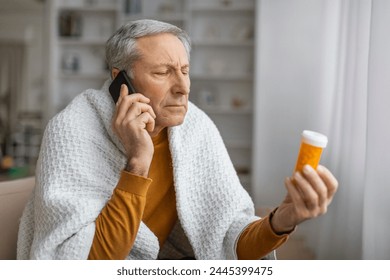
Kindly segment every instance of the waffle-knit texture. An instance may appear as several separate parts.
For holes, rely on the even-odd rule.
[[[109,199],[119,179],[120,174],[126,163],[126,158],[123,147],[111,128],[111,122],[114,112],[114,105],[108,91],[109,79],[100,90],[87,90],[79,95],[61,112],[52,119],[45,130],[36,172],[36,187],[22,215],[18,238],[17,259],[87,259],[95,232],[95,220]],[[191,102],[183,124],[167,129],[172,159],[178,216],[182,229],[192,248],[196,259],[236,259],[236,243],[240,234],[247,225],[257,219],[251,198],[241,185],[219,132],[213,122],[199,109]],[[158,240],[142,221],[135,242],[127,259],[157,259],[160,250]]]

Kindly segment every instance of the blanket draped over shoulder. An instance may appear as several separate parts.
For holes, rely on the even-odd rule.
[[[87,90],[80,94],[62,111],[51,120],[45,130],[36,172],[36,187],[24,211],[20,224],[17,254],[18,259],[87,259],[95,233],[95,220],[111,196],[126,162],[124,148],[112,130],[111,123],[115,107],[108,91],[109,79],[100,90]],[[196,259],[236,259],[236,243],[240,234],[248,224],[259,218],[255,216],[253,202],[241,185],[221,137],[213,122],[200,110],[191,102],[183,124],[167,129],[172,159],[177,207],[180,228],[191,248]],[[135,242],[127,258],[132,259],[157,259],[160,252],[158,239],[142,221]],[[177,248],[184,245],[176,244]]]

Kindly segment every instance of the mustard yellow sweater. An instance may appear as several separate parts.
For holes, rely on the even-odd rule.
[[[143,221],[157,237],[161,246],[164,244],[177,220],[176,202],[173,181],[173,173],[167,133],[166,129],[153,139],[154,147],[154,154],[149,173],[149,178],[142,177],[123,171],[111,198],[95,221],[96,229],[92,246],[89,255],[89,259],[124,259],[129,253],[135,240],[141,220]],[[242,233],[237,244],[237,255],[239,259],[258,259],[266,255],[288,240],[288,234],[278,235],[271,229],[269,215],[250,224]]]

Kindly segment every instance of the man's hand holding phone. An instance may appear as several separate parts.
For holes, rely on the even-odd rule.
[[[120,93],[119,98],[116,104],[116,108],[112,123],[113,129],[116,134],[124,146],[128,158],[128,162],[125,170],[137,175],[147,177],[153,156],[154,152],[154,147],[150,134],[154,129],[156,116],[151,106],[149,105],[150,99],[139,93],[133,93],[129,95],[128,87],[123,83],[120,88]]]

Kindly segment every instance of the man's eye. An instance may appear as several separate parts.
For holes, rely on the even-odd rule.
[[[167,75],[168,73],[168,71],[160,71],[162,72],[157,72],[154,74],[159,75]]]

